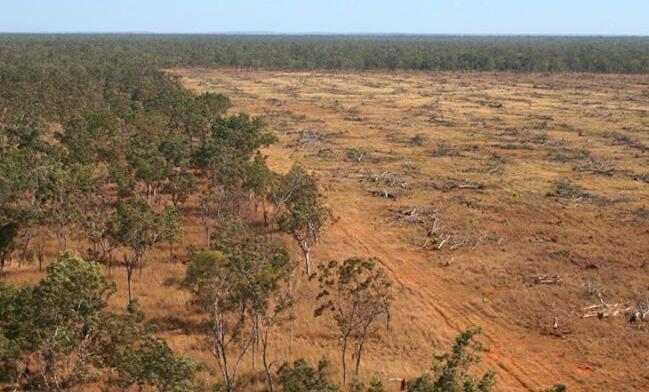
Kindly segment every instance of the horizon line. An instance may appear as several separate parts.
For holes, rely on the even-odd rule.
[[[407,36],[430,37],[620,37],[649,38],[649,33],[643,34],[617,33],[613,34],[609,33],[422,33],[400,32],[334,32],[320,31],[306,32],[252,31],[230,31],[198,32],[177,32],[171,31],[167,32],[145,31],[0,31],[0,35],[118,35],[164,35],[233,36],[238,35],[261,36],[314,36],[318,35],[323,36]]]

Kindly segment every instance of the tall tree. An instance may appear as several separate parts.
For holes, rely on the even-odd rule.
[[[5,365],[10,368],[15,381],[29,389],[62,391],[85,382],[89,372],[100,359],[100,355],[95,344],[100,335],[101,321],[101,311],[106,305],[107,298],[114,292],[114,284],[104,277],[99,266],[93,263],[87,263],[68,253],[48,267],[48,274],[38,285],[16,291],[11,295],[12,299],[7,305],[9,310],[1,316],[0,324],[4,334],[14,346],[15,354]]]
[[[166,205],[161,215],[162,233],[162,239],[166,241],[169,245],[169,251],[170,261],[173,261],[174,257],[174,250],[173,245],[181,239],[182,235],[182,228],[183,218],[179,211],[172,205]]]
[[[293,205],[299,203],[304,203],[304,201],[314,200],[319,197],[318,185],[316,177],[309,174],[300,164],[294,164],[287,174],[276,178],[271,184],[270,197],[275,207],[274,216],[280,215]]]
[[[339,265],[336,261],[319,265],[319,283],[321,291],[317,298],[322,302],[315,312],[316,317],[327,313],[331,314],[337,328],[341,347],[343,383],[347,383],[347,353],[350,342],[355,341],[354,356],[355,360],[354,375],[358,376],[363,350],[368,338],[376,331],[376,324],[381,321],[389,322],[391,295],[390,291],[391,283],[377,261],[372,259],[350,258]]]
[[[258,203],[261,202],[262,206],[264,222],[267,226],[269,222],[267,214],[266,201],[269,196],[272,184],[275,178],[274,174],[270,168],[266,165],[266,159],[261,152],[257,151],[252,161],[248,166],[244,187],[251,191],[254,199],[253,206],[253,212],[257,213]]]
[[[242,258],[249,261],[247,275],[257,278],[250,283],[253,294],[249,311],[249,316],[253,324],[253,345],[251,349],[254,369],[255,364],[257,347],[261,341],[262,359],[267,382],[270,391],[274,390],[271,368],[272,364],[269,351],[270,345],[270,334],[274,328],[291,318],[290,311],[293,305],[293,299],[290,282],[296,265],[291,260],[287,249],[282,243],[274,241],[267,236],[257,232],[251,222],[240,218],[224,217],[216,228],[212,236],[212,248],[232,258]]]
[[[0,226],[0,277],[2,277],[3,271],[7,260],[10,256],[14,249],[15,244],[15,240],[18,233],[18,225],[12,221]]]
[[[209,327],[205,332],[208,346],[218,362],[226,389],[231,392],[238,388],[238,372],[240,364],[245,355],[252,349],[259,335],[260,329],[263,328],[265,369],[270,373],[270,365],[267,360],[268,333],[278,320],[278,315],[288,307],[290,302],[283,290],[294,268],[287,251],[281,244],[271,241],[265,237],[252,234],[239,224],[237,230],[226,229],[223,233],[215,232],[213,246],[221,251],[205,251],[196,255],[188,267],[185,286],[192,292],[195,305],[207,315]],[[272,388],[272,380],[269,380],[269,388]],[[264,324],[260,327],[260,321]]]
[[[128,249],[123,256],[123,262],[127,272],[128,299],[129,303],[133,300],[132,289],[132,275],[134,270],[143,266],[145,253],[163,238],[164,223],[162,214],[154,211],[145,200],[138,197],[135,197],[119,201],[111,223],[111,236],[116,243]]]
[[[165,156],[160,150],[159,140],[153,136],[146,136],[138,135],[132,137],[131,146],[129,149],[128,160],[129,166],[136,178],[144,183],[145,187],[145,193],[147,202],[154,200],[164,184],[169,174],[170,166]]]
[[[82,205],[88,193],[93,192],[100,187],[103,176],[100,166],[92,164],[83,165],[77,164],[70,166],[64,166],[60,164],[54,164],[46,168],[44,166],[37,190],[37,198],[40,203],[44,221],[52,227],[59,241],[60,249],[66,251],[68,246],[68,230],[70,226],[80,223],[82,216]]]
[[[319,243],[320,235],[323,228],[332,218],[332,213],[331,209],[322,203],[320,195],[317,190],[317,183],[312,176],[305,174],[301,174],[296,177],[307,177],[297,180],[297,184],[303,184],[296,188],[288,187],[287,189],[290,196],[285,196],[280,200],[285,200],[284,205],[288,208],[279,218],[278,222],[281,229],[293,236],[304,255],[307,276],[312,276],[312,265],[310,257],[310,253],[313,246]],[[295,175],[290,173],[287,176],[291,177]]]

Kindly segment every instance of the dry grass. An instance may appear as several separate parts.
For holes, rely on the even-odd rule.
[[[537,390],[561,381],[574,390],[640,390],[649,388],[649,323],[632,325],[623,319],[582,318],[584,307],[600,301],[628,303],[649,299],[649,184],[649,101],[647,76],[567,75],[464,73],[338,73],[176,69],[190,88],[222,92],[231,96],[237,109],[264,116],[281,141],[267,151],[272,168],[282,172],[298,161],[318,174],[328,201],[340,220],[328,229],[313,256],[320,261],[357,256],[379,257],[397,284],[392,330],[377,336],[369,348],[362,367],[363,378],[415,376],[430,367],[433,353],[447,349],[458,332],[475,323],[484,326],[489,349],[483,366],[498,371],[498,390]],[[185,266],[166,262],[165,249],[152,254],[142,276],[136,276],[135,291],[149,317],[163,327],[162,333],[177,349],[213,365],[213,361],[198,346],[200,339],[192,328],[196,318],[186,304],[187,295],[177,288]],[[285,328],[274,339],[275,355],[284,359],[329,357],[337,370],[338,354],[330,323],[312,317],[315,287],[304,280],[297,289],[300,295],[293,340]],[[435,215],[407,221],[394,219],[394,211],[412,208],[435,210]],[[193,215],[186,226],[185,245],[202,243],[199,219]],[[14,279],[25,282],[39,276],[29,268],[10,271]],[[535,276],[560,277],[561,284],[535,284]],[[114,305],[121,306],[127,301],[122,284]],[[394,194],[397,200],[375,196],[377,191]],[[124,282],[122,269],[115,269],[119,284]]]

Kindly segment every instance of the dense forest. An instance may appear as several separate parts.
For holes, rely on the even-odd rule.
[[[123,116],[134,100],[150,109],[169,111],[178,94],[184,94],[173,79],[159,70],[179,66],[219,66],[294,69],[367,69],[456,70],[475,71],[507,70],[511,71],[644,73],[649,71],[649,39],[640,37],[473,37],[433,36],[220,36],[144,35],[18,35],[4,34],[0,39],[0,114],[27,112],[59,121],[81,110],[110,110]]]
[[[187,273],[182,285],[191,293],[196,312],[204,316],[205,349],[213,354],[219,370],[214,382],[221,390],[236,391],[240,384],[235,361],[261,345],[265,359],[269,331],[288,319],[293,299],[289,284],[297,267],[284,244],[269,234],[280,231],[294,239],[303,253],[306,275],[321,289],[316,315],[334,319],[342,345],[342,358],[355,357],[355,366],[342,367],[343,383],[358,391],[382,391],[379,381],[366,387],[350,381],[358,374],[364,342],[370,328],[389,316],[390,280],[375,260],[353,259],[312,267],[309,250],[317,244],[321,229],[332,221],[332,213],[322,201],[316,178],[297,165],[284,176],[270,171],[259,148],[273,143],[276,137],[264,127],[263,119],[227,112],[231,102],[225,95],[209,93],[197,95],[183,88],[176,77],[163,71],[166,67],[227,65],[240,67],[483,70],[641,72],[649,71],[649,40],[638,38],[548,38],[169,36],[4,35],[0,37],[0,381],[11,390],[69,390],[76,386],[102,382],[122,388],[149,386],[165,392],[205,389],[193,381],[202,366],[187,358],[177,356],[155,333],[130,290],[132,272],[142,268],[152,247],[167,246],[172,260],[188,209],[185,202],[194,195],[205,230],[205,248],[187,251]],[[458,338],[452,352],[437,359],[435,369],[408,383],[411,391],[490,391],[494,383],[494,374],[470,375],[465,369],[476,360],[474,337],[480,330],[470,329]],[[264,366],[269,391],[279,384],[286,391],[335,391],[339,388],[327,375],[325,361],[312,368],[302,360],[273,369]],[[3,282],[4,266],[32,262],[48,267],[40,283],[18,288]],[[106,304],[116,285],[104,272],[115,265],[125,268],[129,297],[124,312],[109,311]],[[60,255],[50,260],[43,250],[48,237],[57,242]],[[70,249],[71,237],[88,245],[86,249]]]
[[[283,35],[19,35],[0,35],[0,62],[16,65],[15,61],[40,60],[52,63],[61,54],[70,61],[99,54],[125,55],[164,67],[183,66],[222,66],[291,69],[388,69],[489,71],[494,70],[557,72],[567,71],[576,72],[642,73],[649,71],[649,37],[475,36],[356,35],[346,36],[324,35],[287,36]]]

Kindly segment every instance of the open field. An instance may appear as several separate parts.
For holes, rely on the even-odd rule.
[[[236,109],[264,116],[281,141],[267,151],[272,168],[284,172],[296,161],[316,172],[339,222],[328,228],[314,255],[317,261],[356,256],[380,257],[399,287],[391,330],[368,348],[363,376],[395,377],[414,376],[430,365],[433,353],[446,349],[456,334],[473,323],[484,326],[489,349],[484,366],[498,371],[498,390],[537,390],[561,381],[574,390],[643,390],[649,387],[649,324],[628,322],[624,317],[586,317],[590,305],[646,307],[649,291],[649,77],[616,75],[477,73],[355,73],[245,71],[230,69],[179,69],[185,84],[198,91],[219,91],[232,97]],[[310,321],[298,326],[290,354],[313,359],[325,354],[336,364],[335,343],[323,321]],[[298,311],[308,315],[312,308],[312,301],[302,300]],[[304,296],[316,289],[302,286]],[[164,308],[165,295],[157,306]]]

